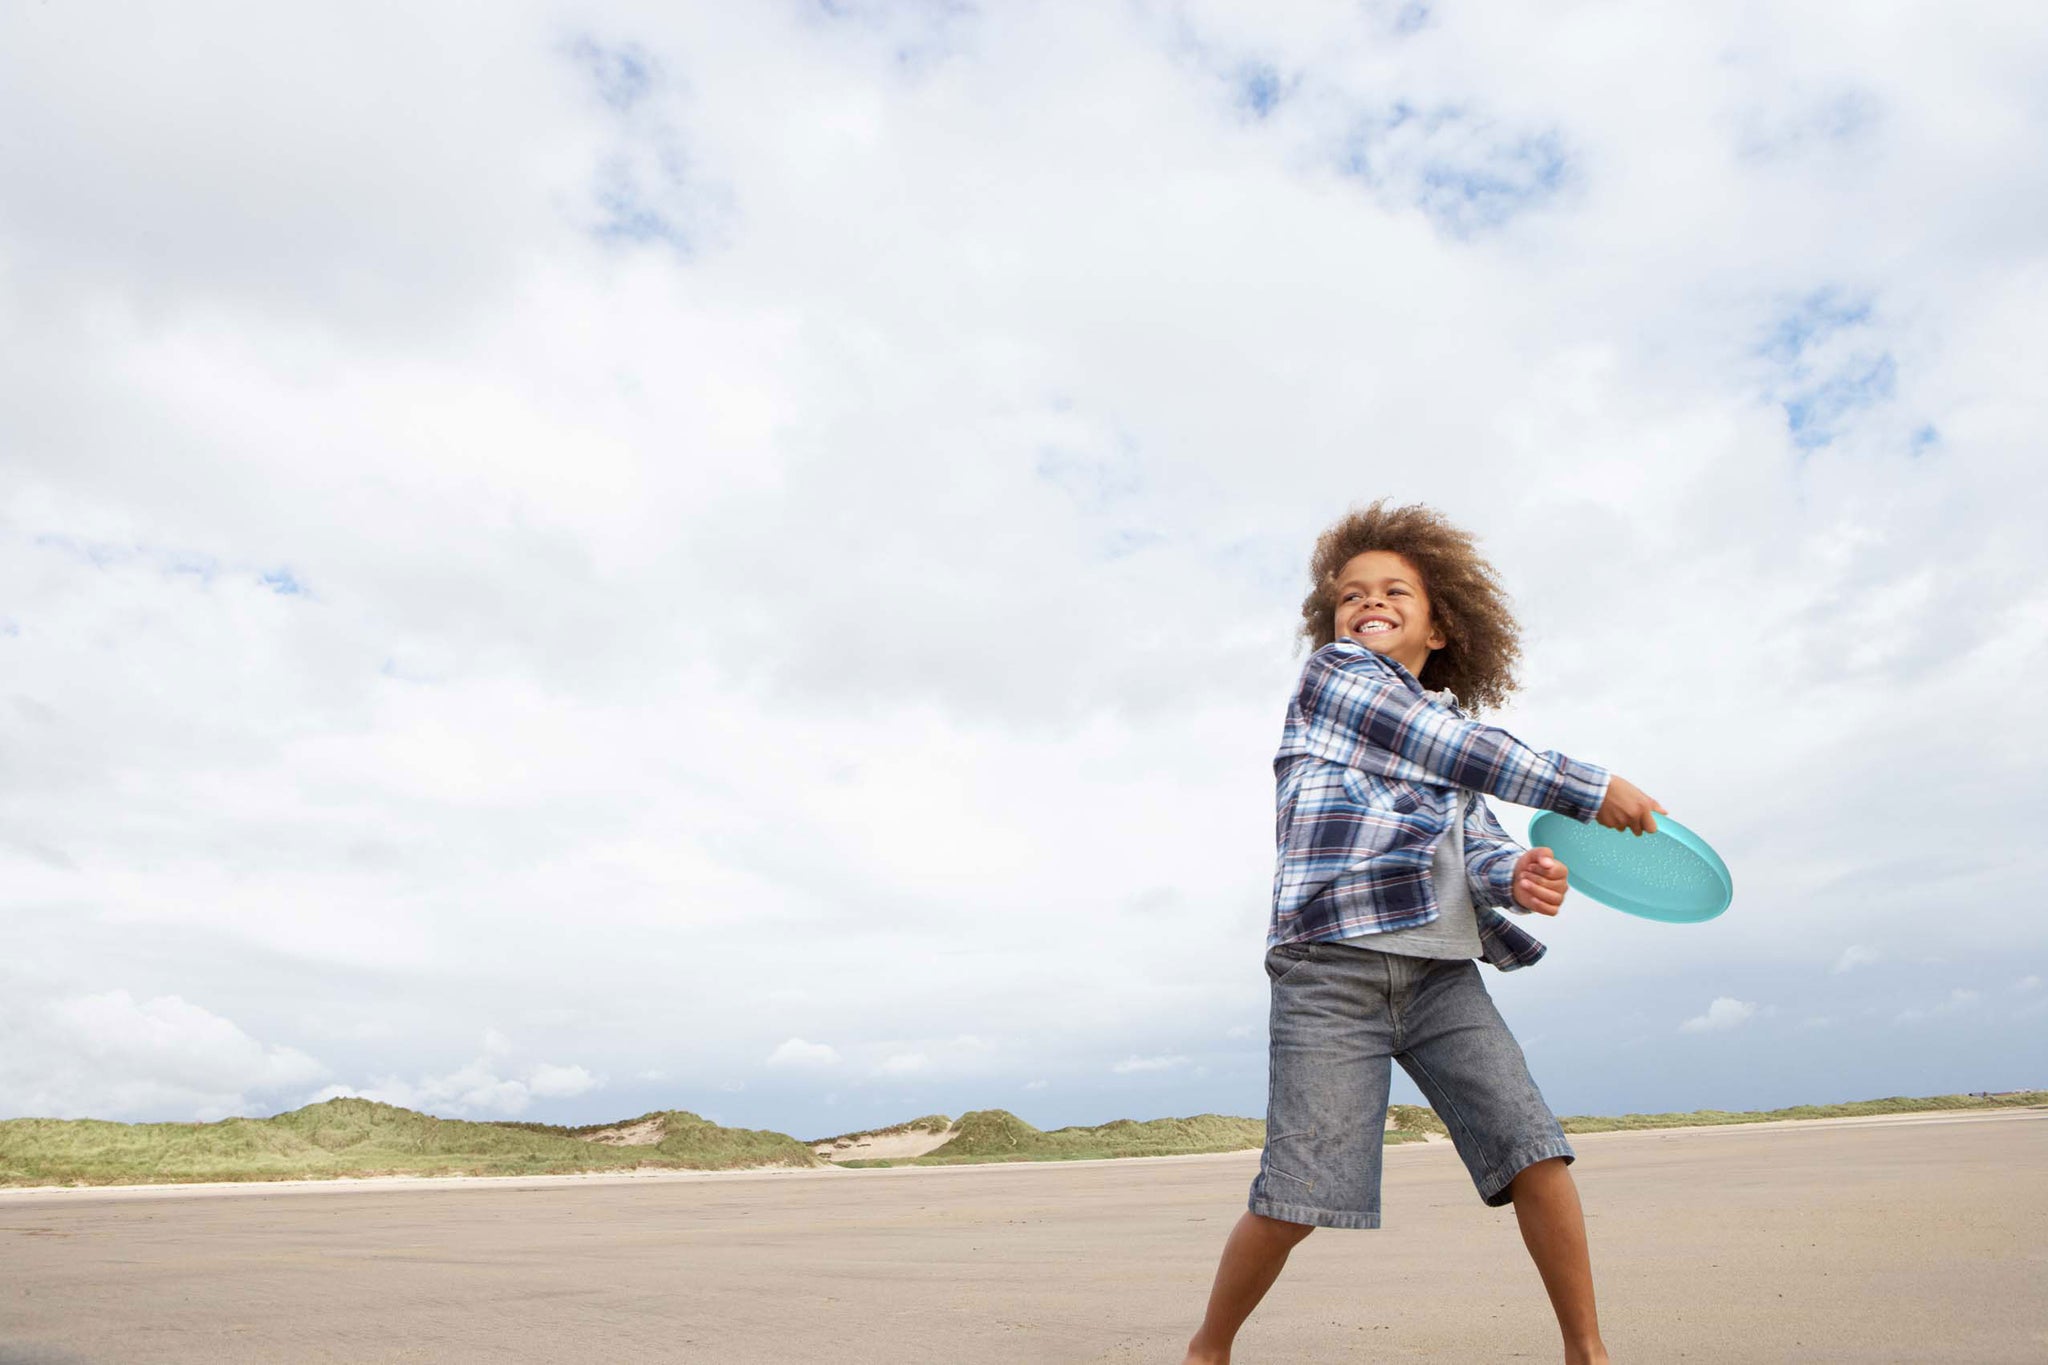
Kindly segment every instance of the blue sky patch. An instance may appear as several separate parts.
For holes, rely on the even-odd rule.
[[[1889,354],[1883,354],[1856,368],[1839,371],[1783,401],[1793,442],[1804,450],[1831,443],[1850,415],[1894,397],[1897,366]]]
[[[650,57],[636,45],[627,43],[611,48],[587,37],[570,44],[570,57],[584,70],[595,93],[606,106],[618,113],[630,111],[650,94],[655,81],[655,70]]]
[[[697,248],[705,196],[672,118],[674,102],[667,73],[645,49],[634,43],[607,44],[586,37],[567,47],[567,56],[616,127],[613,144],[595,167],[589,196],[595,219],[587,227],[596,240],[612,246],[664,246],[684,256]]]
[[[166,548],[142,544],[114,544],[91,542],[63,534],[47,533],[34,536],[33,544],[82,560],[101,570],[130,567],[151,570],[170,578],[191,579],[210,587],[226,568],[230,581],[246,583],[251,574],[259,585],[281,596],[310,596],[309,589],[288,566],[259,570],[245,562],[224,564],[219,557],[199,551]]]
[[[1421,0],[1409,0],[1409,3],[1400,4],[1394,13],[1390,26],[1395,33],[1402,35],[1412,34],[1426,28],[1433,18],[1431,6]]]
[[[979,7],[964,0],[812,0],[811,12],[826,23],[865,30],[872,37],[881,40],[892,75],[914,81],[963,49],[969,27],[980,19]]]
[[[1793,362],[1811,344],[1845,328],[1868,324],[1872,307],[1867,300],[1845,298],[1836,290],[1822,290],[1810,295],[1782,316],[1773,327],[1764,347],[1765,353],[1785,362]]]
[[[175,577],[192,577],[210,585],[219,568],[219,561],[211,556],[192,551],[163,549],[146,545],[118,545],[85,541],[72,536],[45,532],[34,537],[33,543],[39,547],[55,550],[83,560],[100,569],[128,565],[139,561],[152,565],[161,573]]]
[[[1441,231],[1460,238],[1501,226],[1522,213],[1551,202],[1570,179],[1570,160],[1564,138],[1554,130],[1520,131],[1496,129],[1489,120],[1455,105],[1426,110],[1401,100],[1359,121],[1338,157],[1339,169],[1382,193],[1420,208]]]
[[[190,576],[210,585],[219,567],[217,561],[210,556],[189,552],[172,551],[162,555],[161,562],[165,572],[174,576]]]
[[[601,214],[594,233],[602,240],[612,243],[635,244],[665,244],[679,251],[688,251],[691,244],[683,229],[645,190],[643,177],[634,162],[622,156],[609,160],[599,171],[593,197]]]
[[[1277,70],[1268,64],[1252,63],[1243,68],[1238,75],[1238,104],[1255,117],[1263,119],[1280,103],[1286,92]]]
[[[1439,227],[1458,235],[1498,226],[1522,211],[1549,201],[1565,180],[1567,162],[1559,137],[1548,132],[1490,149],[1483,157],[1474,160],[1448,159],[1425,166],[1417,202]]]
[[[1758,351],[1777,371],[1772,394],[1783,410],[1793,444],[1804,452],[1831,444],[1862,414],[1896,398],[1898,365],[1890,351],[1879,343],[1870,300],[1830,289],[1813,292],[1790,307],[1770,327]],[[1930,447],[1916,436],[1911,439],[1913,454]],[[1924,425],[1918,430],[1932,433],[1933,427]]]

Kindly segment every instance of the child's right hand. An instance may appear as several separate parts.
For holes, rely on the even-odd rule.
[[[1668,813],[1663,806],[1631,783],[1616,775],[1611,777],[1605,799],[1596,816],[1598,823],[1609,828],[1628,831],[1634,834],[1655,833],[1657,828],[1652,812]]]

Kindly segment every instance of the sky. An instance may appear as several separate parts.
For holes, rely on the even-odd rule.
[[[2048,1085],[2048,875],[2043,869],[2048,486],[2048,19],[2037,5],[1808,5],[771,3],[363,7],[11,5],[0,17],[0,668],[0,1115],[203,1121],[355,1093],[448,1116],[588,1123],[670,1108],[808,1137],[993,1106],[1043,1126],[1263,1108],[1273,749],[1304,653],[1293,634],[1314,536],[1356,504],[1425,502],[1473,532],[1509,586],[1524,633],[1523,689],[1488,722],[1631,779],[1721,850],[1737,889],[1722,919],[1671,927],[1570,897],[1536,968],[1486,979],[1559,1113],[1746,1107]],[[1519,837],[1533,812],[1493,803]]]

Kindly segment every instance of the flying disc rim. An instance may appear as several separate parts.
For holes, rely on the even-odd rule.
[[[1625,872],[1619,885],[1595,872],[1570,871],[1569,886],[1608,906],[1638,917],[1666,923],[1700,923],[1720,916],[1733,901],[1732,877],[1724,861],[1703,838],[1675,818],[1659,813],[1656,834],[1622,837],[1655,839],[1669,838],[1708,870],[1720,893],[1710,906],[1703,897],[1675,910],[1630,888]],[[1581,823],[1554,812],[1539,812],[1529,823],[1530,846],[1556,846],[1581,836]],[[1553,822],[1560,822],[1566,839],[1544,834]],[[1570,868],[1571,858],[1560,858]]]

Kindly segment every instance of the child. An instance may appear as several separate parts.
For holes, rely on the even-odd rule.
[[[1537,753],[1504,731],[1473,722],[1459,705],[1496,706],[1513,690],[1518,631],[1493,571],[1468,535],[1422,505],[1388,509],[1380,502],[1333,525],[1317,542],[1301,631],[1315,646],[1288,709],[1276,767],[1278,863],[1266,966],[1272,989],[1267,1140],[1247,1211],[1227,1238],[1203,1325],[1189,1344],[1187,1362],[1227,1362],[1236,1332],[1278,1276],[1290,1251],[1316,1227],[1378,1227],[1379,1187],[1391,1059],[1400,1061],[1446,1124],[1481,1196],[1490,1206],[1511,1202],[1560,1324],[1570,1365],[1603,1363],[1582,1209],[1568,1167],[1575,1154],[1529,1075],[1521,1050],[1490,1001],[1473,958],[1507,971],[1538,961],[1544,947],[1501,914],[1500,908],[1556,915],[1567,889],[1567,870],[1545,847],[1526,851],[1508,839],[1479,794],[1640,833],[1654,831],[1658,804],[1625,780],[1557,753]]]

